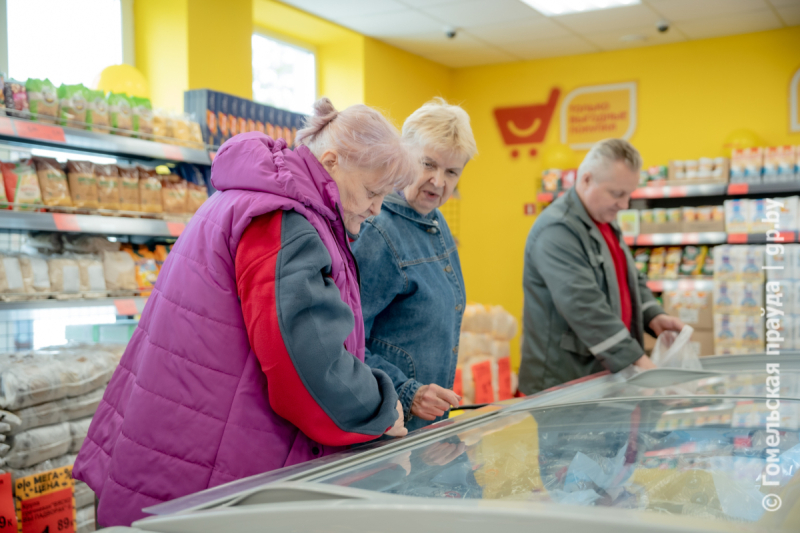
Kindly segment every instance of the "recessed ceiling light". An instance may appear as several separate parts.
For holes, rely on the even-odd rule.
[[[633,42],[638,41],[645,41],[649,38],[645,35],[637,34],[631,34],[629,35],[624,35],[620,37],[620,40],[623,41]]]
[[[553,16],[598,10],[610,8],[640,4],[640,0],[521,0],[546,16]]]

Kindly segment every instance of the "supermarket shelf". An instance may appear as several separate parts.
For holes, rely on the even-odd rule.
[[[654,292],[659,292],[677,290],[686,290],[709,291],[713,290],[713,278],[708,278],[706,279],[689,279],[667,280],[650,280],[646,283],[649,289]]]
[[[723,232],[702,232],[700,233],[666,233],[644,234],[636,236],[624,236],[625,241],[628,245],[645,246],[668,246],[730,244],[763,244],[767,242],[766,235],[762,233],[754,234],[730,234]],[[782,243],[793,243],[800,242],[798,231],[787,231],[780,234],[783,239]]]
[[[203,150],[110,134],[40,123],[27,120],[0,116],[0,139],[9,142],[28,144],[34,144],[85,152],[138,158],[184,162],[205,165],[211,165],[210,153]]]
[[[81,298],[64,300],[52,299],[47,299],[16,301],[6,301],[0,302],[0,321],[17,320],[29,320],[41,315],[41,310],[54,309],[83,308],[114,307],[118,316],[128,316],[141,314],[147,301],[147,297],[135,296],[130,297],[102,298],[93,299]]]
[[[66,214],[62,213],[44,213],[13,211],[0,211],[0,229],[30,231],[73,232],[112,235],[127,235],[163,237],[178,237],[185,228],[186,224],[182,222],[174,222],[157,219],[112,217],[108,216]]]

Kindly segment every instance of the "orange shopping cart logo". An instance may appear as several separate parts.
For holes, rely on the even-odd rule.
[[[495,117],[503,139],[506,145],[530,144],[543,142],[560,96],[559,88],[552,88],[547,103],[504,108],[498,108],[494,110]]]

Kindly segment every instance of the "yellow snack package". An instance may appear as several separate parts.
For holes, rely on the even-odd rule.
[[[146,297],[155,286],[158,275],[158,268],[154,253],[145,246],[134,247],[131,245],[123,245],[122,249],[131,255],[135,265],[135,276],[138,288]]]
[[[107,165],[95,165],[95,173],[97,177],[98,203],[100,209],[119,210],[121,201],[120,196],[120,180],[118,166],[109,164]]]

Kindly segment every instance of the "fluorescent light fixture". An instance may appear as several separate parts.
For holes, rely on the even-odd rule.
[[[54,158],[63,164],[68,160],[73,160],[90,161],[96,164],[117,164],[117,159],[113,157],[93,156],[85,154],[71,153],[60,151],[34,148],[29,151],[34,156]]]
[[[640,0],[522,0],[523,2],[532,7],[546,16],[553,16],[592,11],[611,8],[640,4]]]

